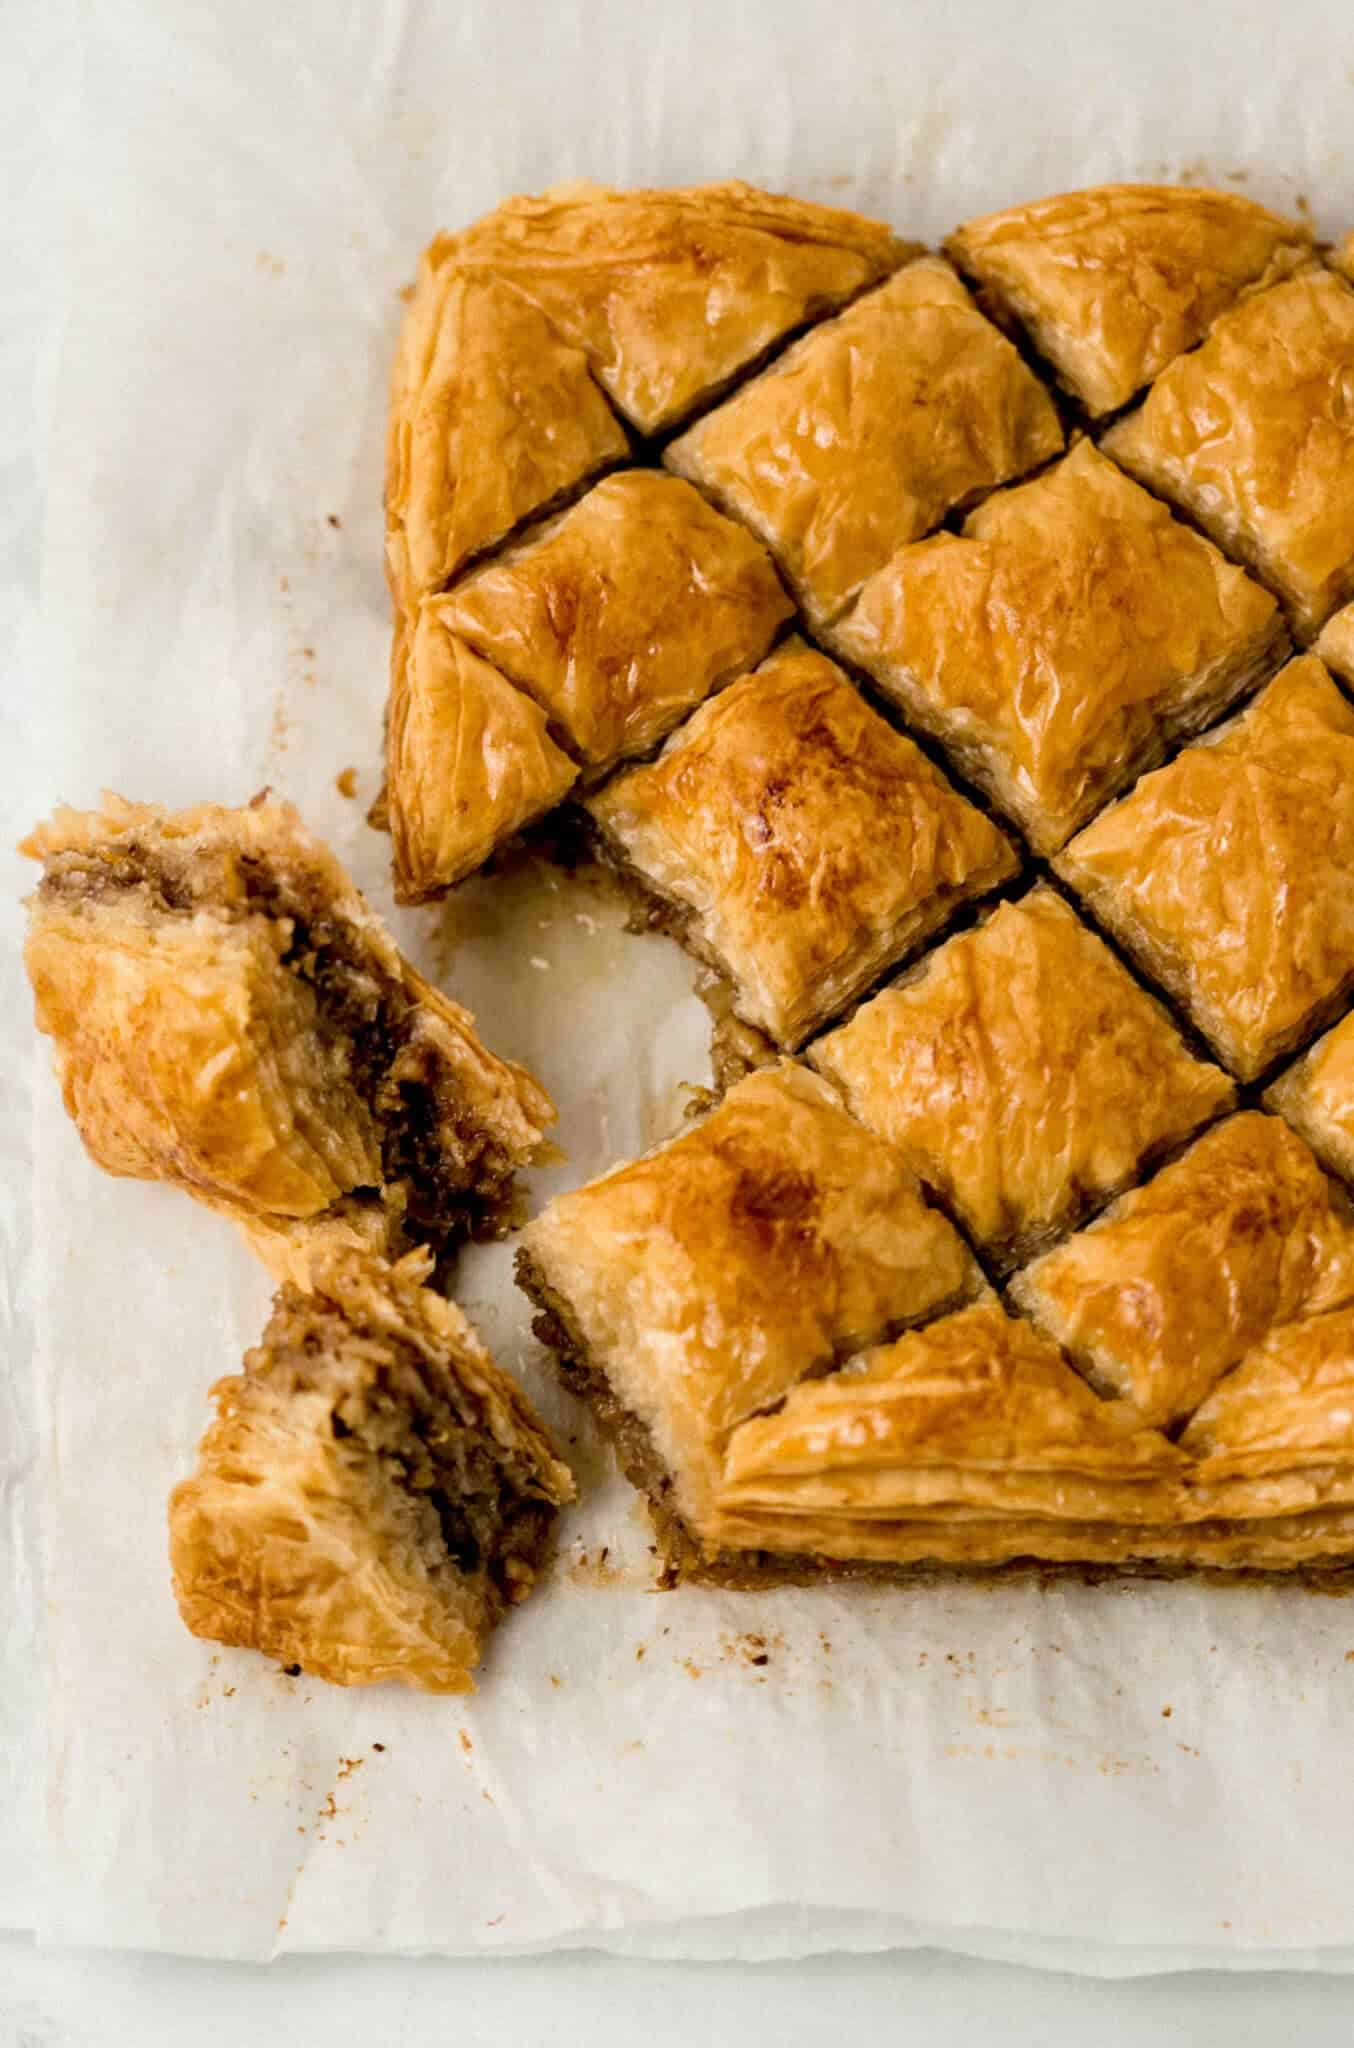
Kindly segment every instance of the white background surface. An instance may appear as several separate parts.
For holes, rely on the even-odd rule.
[[[960,2038],[984,2039],[983,2013],[1006,2040],[1062,2039],[1055,2025],[1110,2040],[1105,2014],[1113,2010],[1125,2040],[1147,2039],[1146,2028],[1190,2040],[1223,2023],[1236,2041],[1273,2038],[1277,2006],[1313,2040],[1338,2038],[1319,2029],[1354,2010],[1344,1983],[1174,1981],[1109,1989],[936,1960],[898,1957],[743,1971],[678,1970],[578,1958],[500,1965],[289,1962],[268,1976],[115,1957],[61,1961],[15,1946],[0,1948],[0,2012],[15,2041],[236,2040],[256,2029],[265,2000],[279,2041],[302,2029],[334,2039],[413,2038],[451,2023],[463,2039],[610,2038],[745,2038],[773,2005],[782,2039],[811,2041],[840,2033],[846,2011],[862,2021],[862,2038],[922,2038],[946,2025]],[[905,225],[933,233],[954,216],[945,196],[946,155],[971,148],[986,106],[1016,108],[1039,141],[1023,154],[1021,189],[1036,190],[1124,169],[1180,171],[1224,145],[1229,165],[1243,160],[1250,109],[1215,92],[1208,59],[1220,36],[1226,40],[1228,63],[1256,66],[1255,142],[1273,157],[1285,122],[1293,146],[1285,156],[1287,186],[1267,194],[1280,201],[1308,188],[1319,203],[1349,184],[1350,168],[1333,145],[1334,128],[1303,123],[1304,83],[1315,63],[1347,80],[1354,35],[1345,9],[1304,9],[1302,31],[1277,47],[1269,15],[1248,22],[1229,7],[1111,9],[1043,5],[1019,11],[1035,60],[1026,79],[1006,59],[994,69],[982,56],[1002,7],[897,10],[877,69],[861,63],[859,37],[850,69],[833,63],[839,39],[806,36],[800,10],[738,10],[736,75],[747,79],[763,53],[769,92],[751,111],[758,160],[735,166],[764,181],[814,189],[809,176],[829,180],[835,153],[868,112],[875,153],[870,173],[881,189],[874,201]],[[30,10],[4,61],[22,119],[7,131],[20,242],[6,275],[16,297],[0,360],[20,428],[4,451],[4,541],[11,546],[20,589],[36,563],[34,506],[43,450],[23,432],[33,412],[22,348],[23,312],[58,301],[68,281],[72,316],[97,343],[101,305],[83,294],[80,268],[62,270],[52,200],[60,185],[43,137],[61,138],[74,49],[70,24],[58,9]],[[508,133],[520,185],[590,167],[552,155],[549,106],[550,53],[538,41],[557,37],[561,51],[586,43],[608,129],[601,167],[607,175],[643,177],[647,164],[626,128],[645,116],[608,91],[630,35],[652,36],[655,91],[662,77],[664,44],[676,64],[685,35],[708,32],[721,10],[664,10],[661,28],[634,9],[598,5],[565,9],[543,24],[538,10],[510,5],[457,10],[455,25],[466,103],[490,99]],[[1098,78],[1115,63],[1142,65],[1144,49],[1154,51],[1160,103],[1180,146],[1172,161],[1158,167],[1134,158],[1143,109],[1126,95],[1116,124],[1088,130],[1074,103],[1049,89],[1057,79]],[[722,128],[749,117],[712,72],[708,91],[663,113],[662,175],[710,175],[729,166],[720,153]],[[161,87],[212,100],[211,64],[201,71],[219,11],[184,7],[107,10],[115,41],[129,14],[156,15],[165,27],[148,42]],[[292,105],[307,148],[324,149],[323,128],[307,130],[303,114],[316,97],[307,48],[282,38],[279,80],[248,141],[248,158],[295,162],[282,134]],[[456,215],[493,201],[502,180],[477,187],[475,164],[455,152],[456,106],[447,106],[444,123],[407,138],[411,181],[424,175],[449,219],[448,189],[466,193]],[[5,691],[3,741],[11,742],[18,670],[28,673],[23,723],[34,744],[39,803],[50,796],[51,756],[42,747],[43,693],[31,676],[42,655],[21,605],[0,612],[0,627],[18,656]],[[776,89],[788,40],[798,39],[822,84],[821,116],[790,150],[788,113]],[[129,153],[150,143],[109,129],[104,174],[85,178],[82,232],[98,231],[101,208],[117,219]],[[363,9],[332,10],[338,37],[352,58],[354,97],[379,90],[380,73],[398,54],[364,37]],[[204,205],[192,182],[213,171],[198,161],[164,215],[182,229]],[[121,693],[90,712],[92,725],[111,728],[135,713],[134,677],[122,676]],[[0,1476],[24,1460],[26,1420],[0,1418]],[[276,9],[234,9],[232,34],[267,33]],[[894,149],[879,147],[878,94],[897,105]],[[171,462],[161,523],[167,535],[183,510]],[[523,36],[537,38],[525,93],[511,54]],[[284,397],[260,396],[279,434],[290,430]],[[993,158],[992,200],[1012,197],[1009,168]],[[366,573],[357,556],[324,566],[336,581]],[[330,474],[323,487],[367,488],[362,455],[355,479]],[[194,306],[183,304],[181,346],[191,347]],[[241,389],[247,392],[251,336],[241,336]],[[195,736],[199,763],[211,758],[211,729]],[[202,770],[189,761],[182,794],[196,793]],[[9,1768],[22,1753],[0,1722]],[[892,196],[910,186],[917,204],[910,214]],[[1082,156],[1068,169],[1068,133],[1076,135]],[[7,1693],[3,1707],[17,1719],[17,1694]],[[838,23],[857,10],[839,6],[831,15]],[[233,169],[227,160],[214,169],[227,182]],[[173,266],[172,236],[159,252]],[[11,1304],[22,1330],[24,1301]],[[313,231],[338,231],[318,218]]]

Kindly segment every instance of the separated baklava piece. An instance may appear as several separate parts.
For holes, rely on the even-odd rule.
[[[866,584],[857,603],[829,632],[829,645],[863,669],[915,726],[933,735],[1042,853],[1052,853],[1106,801],[1164,755],[1168,743],[1201,729],[1279,664],[1288,645],[1276,600],[1085,441],[1035,479],[995,494],[969,515],[960,534],[941,534],[904,548]]]
[[[563,185],[538,196],[516,196],[453,240],[454,257],[460,267],[504,281],[544,314],[554,331],[585,354],[593,374],[625,418],[646,437],[667,430],[798,327],[833,311],[918,252],[918,244],[901,242],[886,225],[847,211],[758,190],[740,181],[691,188],[614,190],[585,182]]]
[[[1189,1415],[1222,1377],[1275,1328],[1354,1299],[1354,1234],[1348,1202],[1334,1191],[1308,1146],[1278,1117],[1247,1111],[1212,1129],[1145,1186],[1124,1196],[1093,1224],[1026,1268],[1011,1282],[1011,1296],[1066,1352],[1100,1392],[1129,1401],[1144,1422],[1165,1426]]]
[[[1247,563],[1288,605],[1298,636],[1307,640],[1354,591],[1354,408],[1350,395],[1350,364],[1354,357],[1354,289],[1329,269],[1313,266],[1222,313],[1200,347],[1165,369],[1138,409],[1116,424],[1104,438],[1104,449],[1150,488],[1182,506],[1222,547]]]
[[[897,1145],[908,1164],[940,1198],[1000,1272],[1024,1263],[1233,1103],[1235,1090],[1225,1074],[1191,1054],[1167,1014],[1052,889],[1042,885],[934,950],[906,975],[862,1006],[847,1024],[816,1042],[808,1055],[866,1125]]]
[[[847,1115],[824,1082],[787,1062],[740,1082],[708,1117],[659,1149],[553,1202],[522,1234],[518,1279],[542,1312],[537,1333],[560,1354],[572,1384],[588,1399],[615,1443],[624,1471],[651,1498],[667,1571],[680,1574],[694,1562],[693,1543],[706,1529],[729,1435],[740,1422],[782,1398],[805,1374],[830,1369],[840,1356],[975,1297],[983,1283],[975,1261],[950,1223],[926,1202],[898,1152]]]
[[[1249,1081],[1327,1022],[1354,981],[1354,711],[1317,658],[1306,655],[1288,664],[1245,712],[1140,781],[1133,791],[1074,839],[1054,864],[1156,983],[1174,995],[1234,1074]]]
[[[941,926],[959,904],[1014,875],[1019,859],[997,828],[953,788],[914,743],[888,725],[833,663],[796,639],[702,707],[672,738],[656,761],[616,777],[586,805],[608,857],[666,909],[682,942],[729,978],[738,1015],[790,1050]]]
[[[529,1595],[542,1564],[556,1510],[575,1496],[573,1479],[521,1391],[494,1363],[458,1309],[427,1286],[428,1255],[414,1252],[395,1265],[369,1254],[330,1250],[315,1259],[308,1292],[284,1285],[260,1345],[246,1355],[243,1372],[213,1389],[217,1414],[200,1447],[195,1475],[175,1490],[170,1505],[170,1549],[176,1600],[192,1634],[257,1651],[337,1685],[364,1685],[393,1679],[430,1693],[470,1692],[487,1636],[509,1606]]]
[[[1050,197],[968,222],[949,238],[945,251],[1000,313],[1019,322],[1067,390],[1093,415],[1104,415],[1125,404],[1176,357],[1202,340],[1212,322],[1245,291],[1275,281],[1311,255],[1311,233],[1237,194],[1182,187],[1116,184]]]
[[[593,783],[624,758],[646,753],[703,700],[761,660],[793,609],[766,551],[743,527],[719,514],[685,481],[656,471],[633,470],[605,479],[570,510],[469,575],[435,604],[441,622],[528,694],[541,708],[564,749]]]
[[[1271,1085],[1264,1099],[1305,1137],[1319,1157],[1346,1180],[1354,1184],[1354,1013],[1349,1014],[1321,1038]]]
[[[898,549],[934,529],[952,509],[1052,457],[1063,448],[1062,428],[1050,397],[1007,339],[982,314],[948,265],[929,256],[909,264],[834,319],[819,326],[666,449],[664,460],[763,537],[813,623],[829,623]]]
[[[308,834],[291,805],[259,799],[241,810],[206,804],[175,813],[109,795],[101,812],[58,811],[23,846],[45,869],[31,912],[26,956],[40,1028],[54,1039],[66,1106],[94,1160],[111,1173],[172,1183],[235,1219],[279,1274],[303,1274],[316,1228],[324,1243],[403,1245],[405,1233],[440,1250],[466,1234],[500,1236],[514,1220],[514,1172],[534,1159],[554,1112],[548,1096],[524,1070],[493,1055],[477,1038],[470,1015],[429,985],[405,959],[330,851]]]

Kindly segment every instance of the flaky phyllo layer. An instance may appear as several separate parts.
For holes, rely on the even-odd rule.
[[[644,1158],[552,1203],[524,1234],[519,1276],[541,1311],[540,1334],[559,1351],[657,1510],[669,1573],[734,1580],[839,1566],[994,1565],[1014,1560],[1269,1569],[1343,1560],[1354,1551],[1354,1218],[1304,1142],[1277,1118],[1249,1110],[1215,1125],[1139,1189],[1015,1276],[1003,1307],[941,1213],[927,1204],[897,1144],[856,1124],[827,1086],[790,1063],[740,1083],[702,1123]]]
[[[236,1219],[275,1270],[301,1276],[315,1243],[446,1246],[465,1234],[499,1233],[511,1218],[513,1173],[534,1156],[553,1109],[527,1073],[487,1051],[466,1012],[428,984],[404,958],[330,852],[308,834],[290,805],[263,800],[238,811],[208,804],[176,813],[111,797],[100,813],[59,812],[24,845],[45,870],[31,907],[27,959],[40,1027],[53,1038],[66,1105],[92,1157],[112,1173],[169,1181]]]
[[[556,1509],[574,1496],[573,1480],[519,1389],[498,1369],[458,1309],[427,1287],[428,1255],[414,1252],[395,1265],[366,1253],[326,1250],[313,1257],[306,1291],[284,1284],[261,1342],[245,1358],[243,1371],[215,1388],[216,1417],[201,1443],[195,1474],[176,1489],[170,1508],[170,1547],[176,1597],[187,1627],[210,1640],[255,1649],[334,1683],[357,1686],[392,1679],[435,1693],[472,1691],[486,1636],[506,1610],[530,1594],[543,1562]]]

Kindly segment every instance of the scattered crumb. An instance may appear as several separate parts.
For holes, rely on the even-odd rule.
[[[562,1680],[557,1674],[551,1673],[549,1675],[550,1682],[553,1687],[559,1689],[562,1685]]]
[[[458,1731],[460,1744],[464,1752],[469,1753],[473,1750],[473,1743],[466,1730],[463,1728]]]
[[[831,1642],[821,1630],[819,1636],[820,1644],[825,1654],[830,1654],[833,1646]]]
[[[1169,1705],[1165,1705],[1161,1710],[1161,1714],[1162,1718],[1171,1718],[1174,1709]]]
[[[299,1662],[283,1667],[283,1674],[291,1678],[296,1678],[301,1676],[302,1668]]]
[[[598,921],[587,913],[579,911],[574,913],[574,921],[584,929],[590,935],[595,935],[600,928]]]
[[[341,1758],[338,1778],[341,1782],[363,1766],[365,1759],[361,1757],[355,1758]]]
[[[335,779],[335,785],[340,795],[348,799],[356,797],[357,783],[357,771],[355,767],[349,766],[339,772]]]
[[[330,527],[335,530],[341,530],[342,523],[338,515],[331,513],[327,515],[327,522]]]
[[[265,250],[259,250],[256,256],[256,268],[265,274],[275,277],[281,277],[285,272],[285,266],[282,260]]]
[[[327,1794],[325,1803],[321,1808],[317,1818],[323,1820],[338,1818],[338,1812],[332,1790]]]
[[[683,1669],[694,1679],[699,1679],[703,1675],[703,1668],[696,1664],[692,1658],[681,1659]]]
[[[229,1698],[235,1696],[236,1691],[236,1687],[232,1685],[223,1689],[223,1698]]]
[[[279,579],[279,588],[281,592],[285,594],[289,592],[290,587],[288,578],[284,576]]]
[[[386,1746],[380,1742],[373,1742],[372,1747],[375,1752],[383,1753]]]

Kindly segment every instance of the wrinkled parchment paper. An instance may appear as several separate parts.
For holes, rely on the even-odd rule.
[[[63,1118],[44,1052],[35,1063],[33,1256],[18,1199],[1,1209],[13,1368],[0,1459],[9,1530],[10,1663],[23,1670],[34,1509],[40,1509],[45,1702],[27,1726],[19,1669],[5,1682],[3,1738],[16,1791],[39,1736],[45,1759],[44,1883],[26,1895],[46,1938],[252,1957],[317,1948],[488,1952],[583,1944],[674,1955],[771,1955],[922,1942],[1109,1972],[1175,1965],[1354,1962],[1354,1604],[1294,1592],[1139,1585],[654,1595],[644,1518],[534,1344],[501,1247],[466,1257],[461,1298],[564,1435],[587,1498],[566,1522],[555,1581],[500,1634],[474,1701],[335,1691],[186,1637],[170,1601],[163,1505],[206,1420],[206,1390],[260,1330],[267,1288],[226,1225],[170,1192],[101,1178]],[[361,822],[374,791],[387,639],[379,499],[385,377],[403,284],[425,239],[515,191],[578,175],[656,183],[730,175],[862,207],[925,237],[988,205],[1118,175],[1233,181],[1336,232],[1354,221],[1354,20],[1342,4],[1239,11],[1222,0],[993,4],[558,5],[238,0],[230,8],[108,0],[60,44],[53,80],[79,100],[52,177],[30,180],[53,366],[41,541],[42,629],[16,613],[6,800],[34,817],[56,797],[244,798],[266,781],[298,802],[387,909],[386,844]],[[626,937],[606,899],[529,863],[458,893],[453,909],[395,916],[406,947],[477,1012],[491,1043],[534,1064],[559,1100],[569,1164],[535,1177],[534,1201],[653,1140],[680,1116],[682,1084],[705,1079],[707,1026],[689,965],[665,939]],[[24,998],[2,1016],[6,1076],[23,1073],[32,1047]],[[37,1332],[34,1384],[22,1372],[28,1306]],[[25,1480],[35,1412],[46,1440],[35,1477]],[[15,1824],[0,1903],[18,1898]],[[3,1166],[24,1172],[22,1119]]]

